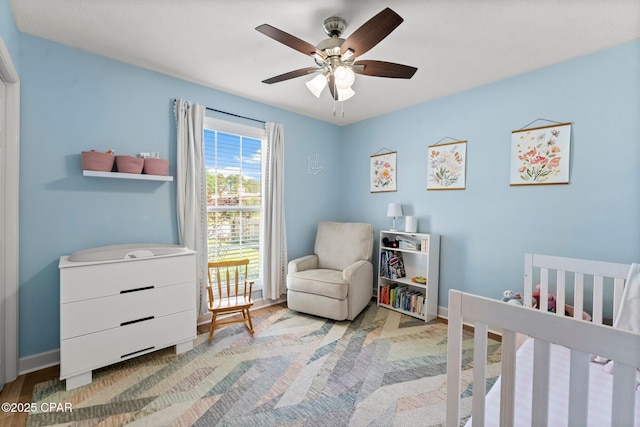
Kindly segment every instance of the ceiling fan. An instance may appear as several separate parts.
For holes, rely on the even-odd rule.
[[[325,19],[323,27],[329,38],[314,46],[294,36],[267,24],[259,25],[256,30],[275,40],[304,54],[309,55],[315,60],[316,66],[304,68],[292,71],[264,80],[263,83],[271,84],[315,73],[321,73],[306,83],[307,87],[318,98],[326,85],[335,101],[344,101],[352,97],[355,93],[351,87],[355,80],[355,74],[379,77],[409,79],[415,74],[418,68],[395,63],[373,60],[355,60],[360,56],[367,52],[386,37],[403,22],[402,18],[390,8],[386,8],[361,26],[345,39],[340,38],[346,27],[346,20],[336,16]]]

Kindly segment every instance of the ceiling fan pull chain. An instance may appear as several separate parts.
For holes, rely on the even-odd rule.
[[[332,96],[333,98],[333,117],[337,116],[336,115],[336,96]],[[333,80],[333,92],[331,93],[337,93],[336,90],[337,92],[335,81],[335,77]]]

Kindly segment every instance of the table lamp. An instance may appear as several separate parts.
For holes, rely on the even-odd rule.
[[[393,217],[393,225],[390,231],[397,231],[396,226],[396,217],[400,217],[403,216],[401,204],[397,203],[390,203],[388,204],[387,215],[389,217]]]

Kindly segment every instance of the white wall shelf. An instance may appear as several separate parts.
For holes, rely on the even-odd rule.
[[[115,172],[103,172],[87,170],[83,170],[83,176],[95,177],[108,178],[131,179],[141,180],[162,181],[173,181],[173,176],[152,175],[148,174],[135,174]]]

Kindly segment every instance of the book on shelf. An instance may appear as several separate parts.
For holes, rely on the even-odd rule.
[[[388,297],[387,299],[387,297],[389,288],[388,285],[384,285],[386,286],[380,286],[379,289],[378,302],[381,304],[387,304]]]
[[[422,239],[421,244],[421,251],[426,253],[428,252],[429,244],[429,240],[428,238],[426,239]]]
[[[400,310],[417,314],[421,316],[425,316],[425,296],[422,292],[410,289],[409,287],[393,283],[382,286],[379,289],[378,302],[381,304],[387,305]]]
[[[382,250],[380,253],[380,275],[386,278],[395,279],[399,278],[406,277],[406,275],[402,253],[398,251],[386,250]]]

